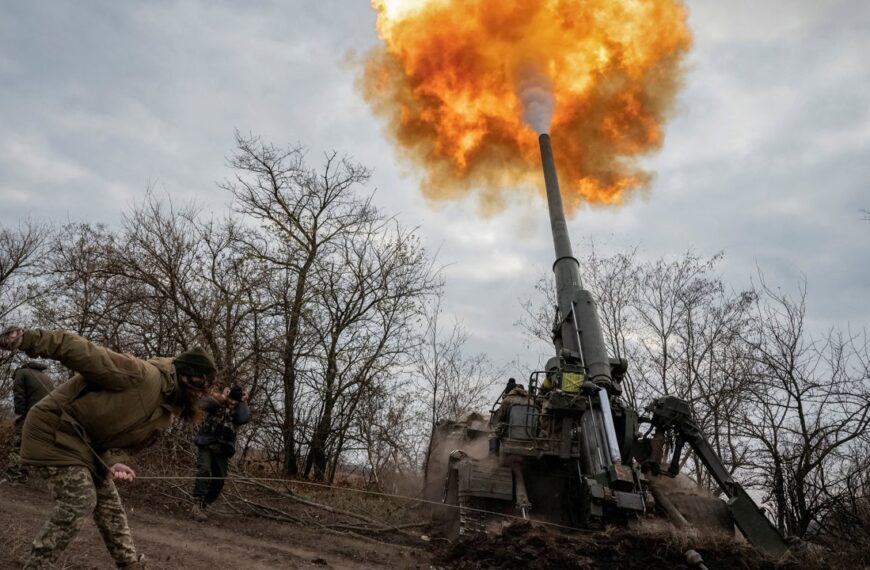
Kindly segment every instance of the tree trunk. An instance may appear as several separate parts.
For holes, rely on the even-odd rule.
[[[324,481],[328,460],[326,449],[327,440],[331,430],[332,418],[335,403],[333,394],[327,394],[324,403],[324,410],[314,432],[310,446],[308,458],[306,462],[305,477],[308,477],[313,469],[315,481]]]
[[[283,470],[286,475],[294,477],[298,474],[298,466],[296,445],[295,438],[295,412],[294,407],[295,375],[292,369],[285,370],[284,385],[284,423],[282,427],[283,435]]]

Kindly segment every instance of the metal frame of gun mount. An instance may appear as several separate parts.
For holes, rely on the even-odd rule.
[[[707,510],[724,512],[723,532],[733,531],[734,523],[753,545],[771,554],[782,555],[789,546],[739,484],[731,478],[693,420],[688,403],[673,397],[658,398],[647,409],[648,416],[641,418],[621,400],[621,386],[628,362],[609,357],[593,294],[582,287],[579,262],[572,253],[549,134],[541,134],[539,140],[556,260],[553,265],[558,302],[552,331],[555,353],[543,370],[530,373],[528,389],[516,389],[501,395],[492,407],[488,426],[447,421],[435,428],[429,457],[449,449],[446,478],[432,470],[445,467],[431,460],[427,466],[427,479],[445,481],[437,498],[458,508],[442,510],[439,516],[445,521],[449,539],[465,533],[492,530],[501,520],[486,513],[509,513],[574,527],[593,528],[635,520],[661,511],[679,526],[706,523],[693,520],[654,482],[657,478],[677,476],[683,445],[688,442],[730,501],[698,496],[691,501],[706,502]],[[471,441],[488,438],[488,455],[473,455]],[[639,424],[650,423],[653,437],[640,437]],[[672,454],[669,466],[662,467],[667,450]]]

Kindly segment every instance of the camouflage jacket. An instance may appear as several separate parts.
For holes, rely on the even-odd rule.
[[[235,452],[235,445],[237,426],[242,425],[250,421],[251,417],[250,411],[246,402],[240,401],[234,409],[230,409],[226,404],[206,395],[201,401],[201,406],[207,414],[195,442],[198,447],[207,447],[212,450],[231,457]]]
[[[169,426],[173,413],[179,413],[178,390],[172,358],[160,358],[144,361],[131,355],[115,353],[69,332],[34,330],[25,331],[20,348],[31,356],[55,359],[77,373],[30,409],[25,421],[21,451],[22,463],[45,466],[82,465],[101,477],[107,465],[126,460],[128,451],[134,452],[153,443],[161,431]]]
[[[50,393],[55,387],[50,377],[43,372],[46,366],[38,362],[31,361],[14,371],[13,392],[14,413],[19,416],[25,416],[30,409],[40,400]]]
[[[518,404],[527,404],[529,399],[528,393],[523,387],[517,386],[505,395],[503,397],[499,408],[495,413],[493,423],[508,422],[511,407]]]

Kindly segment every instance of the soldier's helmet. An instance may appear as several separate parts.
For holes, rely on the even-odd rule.
[[[214,361],[211,355],[204,349],[200,347],[196,347],[187,351],[181,353],[174,359],[173,363],[178,374],[194,377],[204,377],[210,385],[214,380],[216,369]]]

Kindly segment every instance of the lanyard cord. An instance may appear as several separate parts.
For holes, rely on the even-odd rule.
[[[506,519],[531,522],[536,525],[541,525],[565,530],[578,533],[592,533],[597,531],[576,528],[545,521],[525,519],[521,516],[461,505],[453,505],[441,502],[402,495],[379,492],[306,481],[291,480],[280,478],[259,478],[239,476],[229,477],[165,476],[149,476],[136,476],[135,480],[151,481],[170,480],[217,480],[247,482],[278,482],[288,485],[299,485],[330,489],[382,497],[412,501],[422,504],[426,504],[501,517]],[[277,488],[272,490],[278,492]]]

